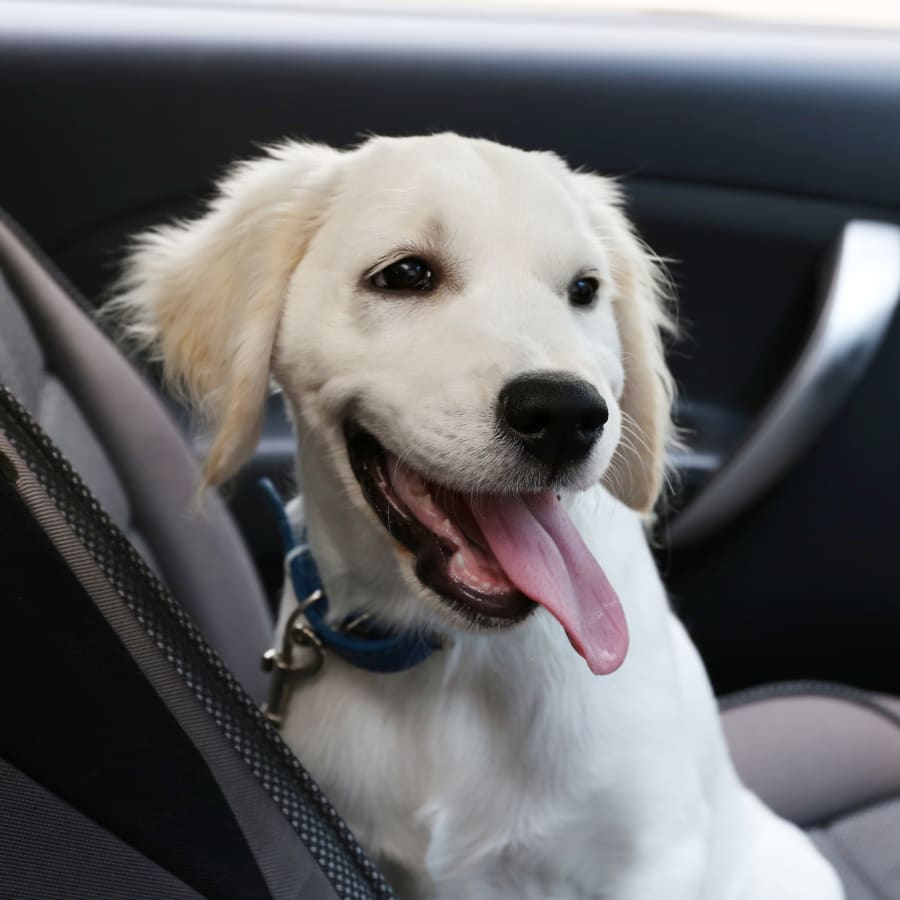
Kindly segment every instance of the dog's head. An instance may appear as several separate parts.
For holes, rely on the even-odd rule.
[[[600,480],[628,506],[647,513],[660,493],[672,391],[659,333],[667,324],[656,267],[622,214],[619,193],[609,180],[572,171],[557,157],[449,135],[399,139],[376,138],[349,152],[290,142],[232,170],[203,218],[157,230],[141,239],[131,257],[118,306],[126,310],[137,333],[158,350],[167,374],[209,419],[215,438],[205,468],[212,484],[229,477],[254,450],[271,379],[286,393],[305,447],[320,456],[375,528],[389,528],[400,563],[427,588],[422,595],[450,621],[496,626],[521,620],[538,600],[560,614],[544,596],[560,578],[573,580],[586,563],[557,500],[557,492],[584,489]],[[554,555],[539,572],[533,560]]]

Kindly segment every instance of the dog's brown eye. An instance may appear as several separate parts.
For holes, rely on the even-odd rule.
[[[432,273],[425,261],[415,257],[408,257],[393,263],[371,277],[371,282],[374,286],[383,290],[416,290],[423,291],[433,288]]]
[[[593,277],[581,277],[576,279],[569,285],[568,292],[569,301],[574,306],[582,307],[589,306],[594,300],[599,289],[599,283],[597,279]]]

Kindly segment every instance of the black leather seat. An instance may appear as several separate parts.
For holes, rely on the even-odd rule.
[[[223,505],[210,496],[203,517],[188,515],[199,475],[189,448],[154,394],[92,322],[53,267],[8,226],[0,223],[0,382],[9,387],[64,452],[112,518],[155,571],[254,700],[261,701],[265,688],[258,666],[260,653],[271,641],[271,620],[250,560]],[[850,900],[900,900],[900,702],[839,686],[808,683],[769,686],[726,699],[722,720],[738,768],[747,784],[780,813],[807,828],[842,873]]]

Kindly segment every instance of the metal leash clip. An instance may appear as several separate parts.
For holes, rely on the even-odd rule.
[[[295,608],[287,620],[280,649],[271,648],[264,653],[261,664],[264,672],[271,674],[267,701],[262,708],[263,715],[277,726],[283,721],[283,709],[290,682],[311,678],[323,668],[325,654],[325,647],[310,626],[300,619],[308,607],[322,598],[322,590],[316,590]],[[312,655],[308,662],[298,664],[293,661],[293,651],[297,647],[312,651]]]

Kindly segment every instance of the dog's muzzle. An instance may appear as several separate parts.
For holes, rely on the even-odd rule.
[[[371,434],[353,423],[345,426],[350,464],[367,501],[390,535],[412,555],[413,569],[418,580],[472,625],[494,628],[513,625],[531,614],[539,603],[563,624],[570,641],[596,675],[614,671],[624,660],[628,644],[627,625],[618,597],[554,490],[546,488],[519,494],[462,492],[432,481],[403,463]],[[564,389],[560,395],[571,400],[577,392],[581,400],[571,404],[563,426],[562,415],[534,430],[564,435],[562,448],[557,438],[545,438],[553,447],[553,465],[559,465],[560,453],[576,440],[582,457],[590,452],[605,412],[588,391]],[[572,438],[571,432],[585,431],[588,436]]]

